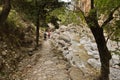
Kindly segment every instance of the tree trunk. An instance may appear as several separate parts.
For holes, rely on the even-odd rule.
[[[110,74],[109,65],[109,60],[111,59],[111,55],[106,45],[105,37],[104,36],[103,32],[103,28],[99,27],[100,26],[94,27],[93,26],[91,27],[90,28],[93,34],[96,41],[99,53],[101,64],[101,73],[100,80],[109,80],[109,72]],[[96,26],[95,24],[94,26]]]
[[[0,14],[0,25],[2,25],[6,20],[9,14],[11,7],[10,0],[5,0],[3,1],[3,5],[2,12]]]
[[[39,16],[40,9],[38,9],[36,19],[36,49],[39,45],[39,28],[40,22],[39,19],[40,21]]]
[[[35,0],[36,10],[36,14],[37,12],[36,17],[36,44],[35,49],[36,47],[36,50],[39,45],[39,31],[40,19],[39,17],[40,13],[40,6],[39,8],[37,0]]]
[[[91,30],[96,42],[99,53],[101,64],[101,74],[99,80],[109,80],[109,75],[110,71],[109,66],[109,62],[111,58],[111,55],[106,45],[106,42],[105,37],[103,32],[103,28],[99,26],[97,16],[97,12],[94,8],[94,0],[91,0],[91,10],[87,17],[85,17],[85,19],[90,29]]]
[[[103,26],[104,26],[112,19],[111,15],[114,13],[111,13],[108,19],[107,18],[107,22],[106,20],[104,25],[104,22],[101,28],[100,25],[98,23],[98,17],[96,8],[94,6],[94,0],[91,0],[91,9],[88,14],[87,16],[84,16],[87,24],[88,24],[88,25],[90,29],[91,30],[96,42],[99,53],[101,64],[101,74],[99,78],[99,80],[109,80],[110,69],[109,68],[109,62],[111,58],[111,55],[107,47],[105,37],[103,31]]]

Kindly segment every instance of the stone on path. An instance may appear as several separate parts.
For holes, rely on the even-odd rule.
[[[71,80],[84,80],[84,77],[82,76],[84,76],[81,70],[77,68],[73,67],[71,69],[70,67],[70,72]]]

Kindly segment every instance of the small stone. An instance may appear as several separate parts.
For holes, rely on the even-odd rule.
[[[7,47],[6,43],[4,46],[3,44],[3,48],[6,48]]]
[[[60,69],[65,69],[66,67],[66,65],[60,64],[59,64],[56,66]]]
[[[7,54],[6,51],[2,51],[2,55],[5,56]]]
[[[34,71],[33,74],[36,74],[37,72],[38,71]]]
[[[27,68],[31,68],[32,66],[31,65],[27,65]]]
[[[96,59],[99,59],[100,58],[99,55],[94,55],[92,56]]]
[[[50,60],[48,62],[47,60],[44,64],[46,65],[54,63]]]
[[[89,59],[87,62],[92,66],[97,69],[100,69],[101,65],[100,61],[97,60],[93,58],[94,59]]]
[[[81,70],[77,68],[73,67],[71,68],[70,69],[70,75],[72,79],[73,80],[85,80],[83,78],[83,74]]]
[[[119,65],[115,65],[112,67],[119,69],[120,67]]]
[[[59,56],[58,59],[60,60],[65,59],[63,57]]]

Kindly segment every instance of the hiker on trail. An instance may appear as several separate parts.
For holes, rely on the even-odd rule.
[[[48,39],[47,38],[47,33],[48,35],[47,30],[47,28],[44,33],[44,40]]]
[[[50,39],[51,32],[49,30],[48,33],[48,38]]]

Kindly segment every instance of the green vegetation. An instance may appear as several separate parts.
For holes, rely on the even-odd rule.
[[[83,22],[84,22],[84,19],[81,13],[77,11],[74,11],[74,12],[70,10],[66,9],[66,7],[64,7],[57,9],[53,10],[50,14],[50,16],[55,16],[60,20],[61,24],[67,25],[71,23],[79,25]],[[49,19],[49,15],[47,19],[48,21]]]

